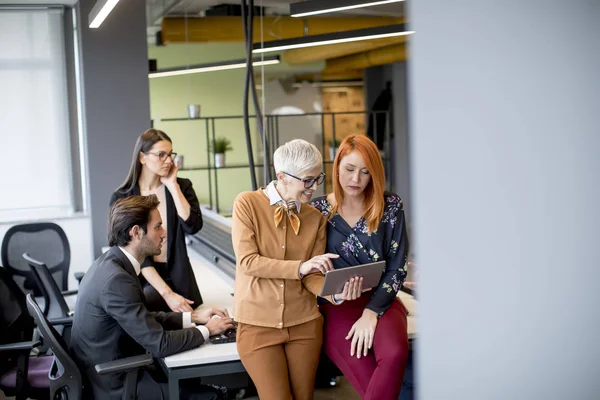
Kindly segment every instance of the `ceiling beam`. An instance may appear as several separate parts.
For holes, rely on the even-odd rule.
[[[374,17],[323,17],[297,18],[276,16],[265,16],[262,23],[263,38],[265,42],[275,40],[295,38],[310,35],[315,35],[403,23],[404,18]],[[173,18],[163,18],[162,27],[162,37],[163,43],[184,43],[243,42],[244,38],[241,17],[230,16],[220,17],[191,18]],[[254,17],[254,42],[258,44],[261,40],[261,17]]]
[[[403,61],[407,60],[407,50],[405,44],[398,44],[390,46],[382,47],[377,49],[357,54],[327,60],[327,65],[323,72],[331,74],[336,73],[340,73],[346,70],[356,70]]]
[[[395,44],[405,43],[407,39],[406,35],[397,37],[369,40],[329,45],[316,47],[287,50],[282,53],[283,59],[288,65],[295,65],[345,56],[352,54],[360,53]]]
[[[364,75],[364,70],[347,70],[339,72],[328,72],[324,70],[319,73],[311,74],[296,74],[295,76],[297,81],[301,81],[305,80],[312,81],[324,80],[329,81],[344,80],[348,80],[363,79]]]

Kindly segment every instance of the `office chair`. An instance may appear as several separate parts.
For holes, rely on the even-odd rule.
[[[29,398],[34,399],[44,399],[48,398],[49,386],[48,373],[52,360],[51,356],[30,357],[31,350],[40,345],[39,341],[33,340],[34,322],[27,310],[25,295],[13,280],[7,270],[0,267],[0,389],[8,396],[14,397],[18,400]]]
[[[29,265],[37,286],[41,289],[44,300],[44,308],[43,313],[48,319],[53,320],[72,317],[72,312],[70,311],[63,295],[59,289],[48,268],[45,264],[32,258],[27,253],[23,253],[23,257]],[[56,330],[67,344],[70,340],[71,325],[65,326],[55,326]]]
[[[78,367],[69,354],[67,345],[49,322],[30,292],[27,296],[27,307],[42,335],[43,339],[47,341],[54,354],[54,359],[49,373],[50,399],[71,400],[81,400],[85,393],[85,398],[89,398],[89,394],[84,391],[82,375]],[[123,398],[128,400],[136,398],[137,380],[139,369],[152,364],[153,360],[150,354],[130,357],[96,365],[95,368],[98,374],[126,373]]]
[[[29,266],[31,270],[34,280],[41,291],[45,304],[44,315],[50,319],[68,317],[72,315],[66,302],[63,294],[57,285],[48,267],[44,263],[33,258],[28,253],[24,253],[22,256]]]
[[[68,291],[68,273],[70,262],[70,246],[65,233],[61,227],[53,223],[34,223],[17,225],[10,228],[3,238],[1,252],[3,266],[10,272],[16,282],[25,293],[33,292],[36,297],[42,296],[41,288],[38,288],[29,266],[26,261],[22,258],[22,254],[26,252],[32,257],[45,263],[61,291]],[[77,273],[75,277],[79,280],[83,277],[83,273]],[[65,295],[77,293],[65,292]]]

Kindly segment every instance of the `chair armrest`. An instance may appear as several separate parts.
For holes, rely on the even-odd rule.
[[[75,272],[74,275],[75,279],[80,283],[85,273],[83,272]]]
[[[0,352],[17,351],[30,350],[40,345],[42,343],[39,341],[29,341],[25,342],[19,342],[7,344],[0,345]]]
[[[70,290],[66,291],[61,291],[61,293],[63,296],[67,296],[76,295],[78,294],[78,290]]]
[[[60,318],[55,318],[48,320],[49,323],[54,326],[58,325],[59,326],[65,326],[72,325],[73,321],[73,318],[71,317],[64,317]]]
[[[153,357],[149,354],[145,354],[143,355],[130,357],[116,360],[109,362],[95,365],[96,372],[100,375],[104,375],[114,373],[125,372],[153,364]]]

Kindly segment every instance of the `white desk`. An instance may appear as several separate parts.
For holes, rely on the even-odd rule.
[[[414,297],[406,293],[400,291],[397,296],[402,302],[406,308],[408,312],[407,321],[407,326],[408,336],[409,340],[415,338],[417,334],[417,309],[418,304]]]
[[[179,380],[189,378],[222,375],[245,372],[239,357],[235,343],[215,344],[206,343],[198,348],[173,355],[159,360],[168,378],[169,386],[169,398],[174,400],[179,398]],[[233,302],[233,282],[226,282],[213,265],[196,252],[189,248],[189,255],[205,304],[201,307],[208,307],[215,306],[228,308],[231,314]],[[417,335],[416,322],[417,302],[413,297],[403,292],[399,292],[398,296],[406,307],[409,313],[407,318],[409,339],[413,339]]]
[[[206,343],[198,348],[180,353],[164,358],[159,361],[168,378],[169,390],[169,398],[174,400],[179,399],[179,383],[181,379],[222,375],[245,372],[240,360],[235,343],[214,344]],[[233,290],[233,282],[227,282],[222,274],[207,260],[189,247],[188,252],[204,303],[200,308],[214,307],[227,308],[232,315],[233,301],[231,294]]]

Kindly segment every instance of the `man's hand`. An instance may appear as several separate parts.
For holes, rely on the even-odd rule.
[[[233,319],[229,317],[220,317],[216,315],[208,321],[204,326],[209,330],[210,336],[216,335],[226,331],[226,330],[231,329],[234,327]]]
[[[319,272],[325,274],[326,272],[334,269],[331,259],[339,258],[339,255],[335,254],[328,253],[322,255],[316,256],[311,259],[307,261],[302,263],[299,270],[300,274],[304,276],[314,272]]]
[[[370,289],[363,290],[362,286],[363,284],[363,278],[355,276],[345,283],[344,287],[342,292],[338,294],[334,294],[334,301],[347,300],[355,300],[360,297],[363,292]]]
[[[210,321],[213,316],[217,316],[223,318],[229,318],[229,315],[226,309],[220,308],[207,308],[198,310],[192,312],[191,317],[191,321],[198,324],[206,325]]]
[[[165,301],[171,310],[175,312],[191,312],[193,307],[189,306],[194,303],[194,302],[172,291],[171,291],[163,297]]]
[[[361,356],[366,356],[368,352],[372,347],[373,343],[374,335],[378,321],[377,314],[371,310],[365,309],[361,317],[353,325],[345,339],[348,340],[352,340],[350,348],[350,355],[351,357],[355,355],[359,360]]]

